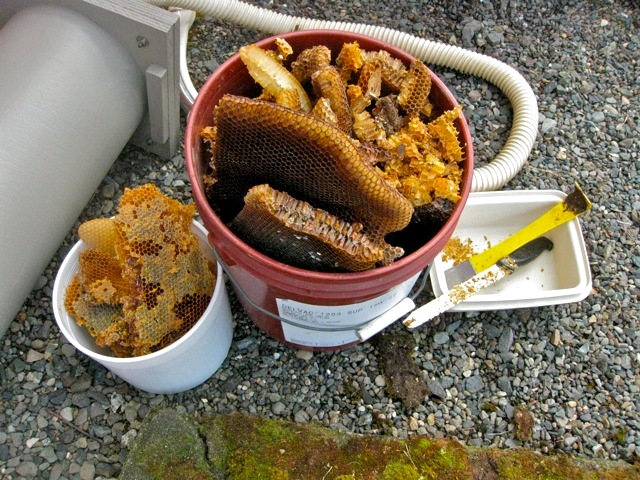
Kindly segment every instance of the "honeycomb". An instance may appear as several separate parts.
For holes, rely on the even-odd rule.
[[[291,65],[291,72],[301,84],[309,81],[314,73],[331,64],[331,51],[326,46],[320,45],[312,47],[301,52],[296,59]]]
[[[405,110],[407,119],[410,120],[419,117],[420,113],[425,113],[427,116],[430,112],[430,104],[428,98],[431,88],[431,76],[427,67],[419,60],[416,59],[411,62],[409,73],[403,80],[397,100],[399,105]]]
[[[337,118],[336,126],[347,135],[351,135],[353,120],[352,121],[346,90],[339,73],[334,66],[327,66],[311,75],[311,81],[316,98],[326,98],[331,108],[334,112]]]
[[[453,122],[461,112],[461,106],[456,108],[440,116],[431,122],[426,124],[418,118],[412,119],[405,128],[379,142],[379,146],[390,152],[395,152],[391,159],[382,166],[383,176],[409,199],[415,208],[429,204],[438,198],[450,199],[454,204],[460,199],[460,187],[462,180],[463,170],[459,163],[463,160],[463,154]]]
[[[365,51],[361,53],[364,61],[379,65],[381,69],[382,87],[389,92],[398,92],[401,88],[404,80],[407,74],[407,70],[401,59],[393,58],[388,51]]]
[[[338,121],[338,117],[334,111],[331,107],[329,100],[325,98],[320,98],[316,103],[313,108],[312,112],[311,112],[313,116],[330,124],[337,125]]]
[[[312,207],[309,203],[298,200],[285,193],[275,190],[268,185],[262,184],[251,188],[245,197],[245,206],[228,226],[233,232],[250,243],[259,242],[264,252],[274,259],[293,266],[308,268],[311,264],[314,271],[360,271],[372,268],[378,264],[388,264],[403,253],[402,249],[391,246],[383,242],[376,243],[362,233],[360,224],[349,224],[323,210]]]
[[[226,95],[220,100],[215,112],[215,136],[212,168],[216,173],[216,180],[210,189],[222,211],[233,211],[232,217],[241,210],[244,197],[249,188],[257,184],[268,183],[277,189],[326,210],[347,222],[363,224],[365,233],[371,238],[378,239],[393,231],[401,230],[410,222],[413,211],[410,202],[384,180],[378,171],[366,160],[353,140],[334,126],[309,115],[268,102],[230,95]]]
[[[364,96],[373,99],[377,99],[380,97],[382,89],[382,71],[381,66],[371,62],[365,62],[360,72],[358,79],[358,85],[361,89]]]
[[[190,231],[195,209],[193,205],[186,206],[165,196],[153,185],[144,185],[133,189],[125,189],[114,219],[96,219],[83,223],[79,229],[80,238],[90,247],[79,254],[79,269],[65,292],[65,307],[81,326],[86,326],[98,345],[110,348],[114,355],[122,357],[138,356],[154,352],[176,341],[195,324],[207,308],[215,285],[215,273],[202,253],[199,239]]]
[[[344,44],[333,62],[329,48],[321,45],[302,50],[291,63],[288,71],[281,51],[289,51],[279,40],[276,52],[267,52],[254,45],[240,48],[240,55],[250,74],[263,87],[263,93],[252,99],[228,94],[223,96],[213,111],[213,123],[202,130],[202,137],[209,145],[211,157],[204,179],[205,190],[210,203],[225,223],[233,225],[237,235],[258,250],[267,251],[275,258],[287,258],[287,263],[311,269],[328,268],[329,262],[321,267],[314,257],[317,245],[293,258],[290,251],[276,252],[274,244],[283,250],[301,233],[280,227],[284,220],[278,216],[292,208],[316,209],[344,222],[332,241],[336,250],[349,243],[345,232],[359,232],[385,253],[375,261],[362,261],[354,249],[342,250],[353,256],[352,264],[341,259],[339,268],[373,268],[398,258],[398,251],[384,242],[385,236],[404,230],[411,222],[422,221],[434,213],[440,218],[449,214],[460,198],[463,152],[454,123],[461,113],[460,107],[435,117],[430,100],[431,72],[421,61],[415,60],[408,66],[385,51],[365,51],[355,42]],[[251,216],[269,231],[279,228],[288,235],[289,242],[278,240],[251,229]],[[268,184],[273,191],[248,194],[254,186]],[[273,202],[283,202],[278,214],[268,213]],[[305,227],[303,232],[316,242],[321,232],[315,236]]]
[[[240,57],[246,66],[253,79],[262,86],[267,93],[275,97],[284,89],[294,89],[298,93],[302,110],[306,112],[310,112],[311,108],[309,97],[299,82],[282,64],[279,60],[256,45],[251,45],[240,48],[239,53]],[[280,41],[279,51],[281,52],[283,48]]]
[[[360,70],[364,63],[364,53],[357,42],[353,42],[344,44],[340,52],[336,58],[335,62],[345,82],[349,80],[352,74]]]

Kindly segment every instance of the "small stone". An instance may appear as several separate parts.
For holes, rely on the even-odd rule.
[[[309,414],[304,410],[300,410],[294,414],[294,418],[295,422],[300,423],[308,423],[309,421]]]
[[[273,403],[278,402],[281,400],[281,396],[279,393],[275,392],[272,392],[268,394],[269,401]]]
[[[386,386],[386,378],[382,375],[377,375],[374,381],[375,385],[379,387],[383,387]]]
[[[83,392],[89,390],[92,384],[92,380],[93,380],[91,376],[87,374],[83,374],[74,381],[69,388],[70,392],[74,393]]]
[[[462,33],[462,38],[466,45],[470,45],[472,40],[476,34],[482,29],[482,23],[476,20],[472,20],[466,24],[463,28]]]
[[[546,118],[542,123],[540,130],[543,134],[548,132],[557,126],[557,121],[552,119]]]
[[[37,467],[35,463],[31,461],[27,461],[19,464],[15,471],[21,476],[24,477],[34,477],[37,473]]]
[[[50,471],[48,479],[51,480],[57,480],[61,478],[63,471],[63,467],[61,463],[57,462],[52,467]]]
[[[74,346],[70,344],[63,344],[61,347],[61,351],[64,356],[68,358],[75,356],[76,350]]]
[[[448,333],[444,332],[437,332],[434,336],[434,341],[439,345],[443,345],[448,343],[450,339]]]
[[[446,392],[442,385],[438,380],[427,378],[426,382],[428,387],[431,394],[437,397],[442,399],[446,398]]]
[[[562,341],[561,336],[559,329],[555,329],[551,337],[551,344],[557,347],[562,345]]]
[[[255,337],[246,337],[236,342],[236,346],[238,350],[243,351],[249,349],[257,341]]]
[[[70,422],[73,421],[73,408],[71,407],[66,407],[60,410],[60,416],[65,420]]]
[[[441,378],[440,382],[442,386],[445,390],[450,388],[452,387],[454,382],[453,378],[449,377],[450,376],[446,376],[442,378]]]
[[[79,474],[81,480],[93,480],[95,476],[95,467],[92,462],[87,461],[82,464],[82,465],[80,469]]]
[[[418,430],[419,426],[418,420],[414,417],[412,415],[409,419],[409,429],[413,431],[414,431]]]
[[[212,59],[204,62],[204,66],[210,71],[212,72],[214,71],[220,66],[218,61],[216,59]]]
[[[454,333],[460,326],[463,323],[459,320],[449,324],[446,328],[446,332],[450,334]]]
[[[106,410],[104,406],[97,402],[94,402],[90,405],[89,410],[89,415],[92,419],[103,416]]]
[[[468,94],[469,99],[473,101],[474,102],[476,102],[482,99],[482,94],[480,91],[476,90],[470,90]]]
[[[42,353],[32,349],[31,349],[27,352],[26,359],[26,363],[30,364],[44,359],[45,357],[44,353]]]
[[[487,36],[487,41],[490,45],[495,46],[499,45],[504,41],[504,37],[502,33],[500,32],[490,32]]]
[[[358,426],[363,427],[365,427],[371,425],[373,421],[373,417],[371,413],[365,413],[365,414],[359,417],[358,418],[357,422]]]
[[[116,413],[121,410],[124,404],[124,400],[121,395],[116,392],[112,392],[110,400],[111,412]]]
[[[468,378],[465,383],[465,388],[468,392],[473,393],[477,393],[484,388],[484,383],[481,377],[477,375]]]
[[[296,352],[296,358],[309,362],[312,359],[314,355],[312,351],[300,349],[299,348]]]
[[[513,331],[511,327],[507,327],[502,333],[499,339],[498,346],[498,351],[501,353],[507,353],[511,348],[514,339],[514,335]]]
[[[282,415],[286,409],[285,403],[278,401],[271,405],[271,410],[274,415]]]
[[[500,390],[510,395],[513,391],[511,383],[511,380],[507,377],[499,377],[497,381],[497,385]]]
[[[40,290],[45,287],[48,283],[48,279],[46,276],[42,275],[43,276],[40,276],[36,282],[36,283],[33,288],[36,290]]]
[[[58,459],[54,449],[52,446],[48,446],[44,448],[43,448],[39,455],[42,458],[48,462],[52,464],[56,462]]]
[[[36,437],[32,437],[27,440],[26,443],[27,448],[31,448],[40,440]]]
[[[573,436],[569,436],[565,438],[565,444],[569,447],[571,446],[578,441],[578,437]]]
[[[110,183],[107,183],[102,189],[102,196],[106,199],[112,199],[115,197],[116,189],[114,185]]]
[[[510,438],[508,438],[505,442],[504,446],[511,449],[514,448],[516,448],[518,445],[514,439]]]
[[[491,340],[497,338],[501,335],[501,330],[497,327],[494,325],[490,323],[486,323],[483,327],[487,339]]]
[[[123,435],[122,434],[121,441],[121,446],[124,448],[128,448],[131,444],[131,442],[135,439],[137,435],[137,431],[135,429],[131,429]]]

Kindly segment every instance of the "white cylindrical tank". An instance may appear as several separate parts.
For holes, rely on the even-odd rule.
[[[31,290],[113,163],[140,123],[146,110],[146,91],[144,74],[124,48],[102,28],[85,17],[67,8],[51,5],[40,5],[19,10],[0,30],[0,336],[5,332]]]

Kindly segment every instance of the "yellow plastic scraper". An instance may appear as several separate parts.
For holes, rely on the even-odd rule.
[[[457,295],[462,287],[477,279],[482,282],[488,284],[495,280],[495,275],[490,275],[485,279],[480,279],[481,274],[491,269],[496,271],[492,273],[501,274],[505,269],[495,265],[501,260],[509,259],[510,255],[521,247],[557,227],[577,217],[590,209],[591,203],[577,184],[574,189],[564,200],[553,207],[541,216],[503,241],[488,249],[445,271],[445,278],[450,292],[444,295],[451,297],[445,302],[444,298],[438,297],[438,302],[442,304],[437,310],[426,305],[413,311],[403,322],[408,328],[414,328],[434,317],[431,312],[442,312],[458,303],[470,295]],[[470,292],[469,288],[464,288],[465,292]]]

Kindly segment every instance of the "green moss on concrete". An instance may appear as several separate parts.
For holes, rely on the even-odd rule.
[[[212,473],[206,458],[204,444],[198,432],[198,428],[190,418],[170,410],[163,410],[155,414],[149,415],[140,433],[136,439],[133,447],[120,475],[120,480],[181,480],[185,479],[202,480],[210,480],[215,478]]]
[[[229,445],[230,453],[228,463],[228,478],[235,480],[267,478],[300,478],[309,479],[316,478],[335,479],[339,478],[374,479],[378,478],[391,458],[402,456],[401,445],[389,442],[387,446],[381,444],[381,438],[377,437],[349,434],[333,430],[306,425],[302,426],[294,423],[262,419],[234,414],[213,419],[218,430],[223,423],[224,441]]]
[[[498,477],[502,480],[607,480],[640,479],[640,472],[636,466],[626,464],[580,460],[568,455],[545,456],[529,450],[523,449],[504,451],[496,449],[491,449],[489,454],[493,459]]]
[[[416,468],[412,465],[406,463],[390,462],[385,468],[381,476],[381,480],[420,480],[421,476],[418,472]]]
[[[214,415],[203,419],[197,429],[185,416],[162,411],[144,425],[119,480],[188,479],[273,480],[468,480],[479,478],[505,480],[640,480],[638,467],[623,463],[583,461],[567,455],[542,456],[526,449],[503,450],[492,448],[469,449],[451,439],[432,439],[421,436],[413,436],[403,440],[384,436],[360,435],[307,424],[270,420],[240,414]]]
[[[443,439],[435,439],[433,440],[422,437],[414,437],[406,441],[409,448],[411,461],[415,464],[418,471],[424,478],[438,480],[461,480],[472,479],[469,456],[463,446],[458,441]]]

